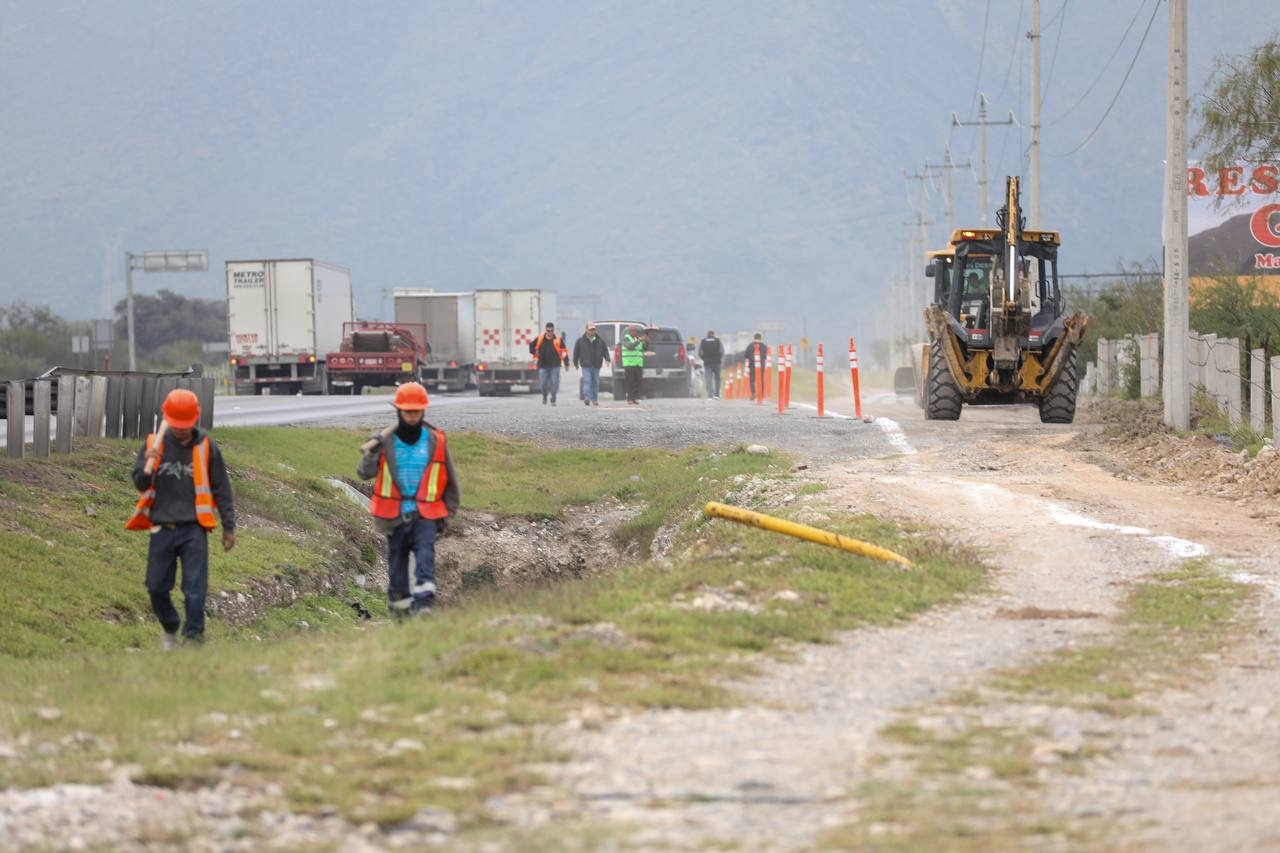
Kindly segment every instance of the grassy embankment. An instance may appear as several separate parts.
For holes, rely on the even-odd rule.
[[[556,517],[562,508],[613,494],[644,510],[615,536],[647,545],[660,525],[684,518],[675,559],[620,566],[612,576],[517,592],[482,590],[424,620],[397,627],[380,618],[361,623],[347,602],[356,596],[381,615],[381,593],[350,584],[375,558],[375,542],[359,509],[324,480],[351,476],[360,433],[340,430],[224,429],[217,436],[232,469],[242,519],[237,550],[211,558],[211,597],[242,590],[265,578],[288,574],[301,585],[328,576],[337,588],[308,594],[253,624],[233,627],[214,619],[206,648],[163,655],[141,583],[145,538],[121,528],[135,498],[128,477],[135,447],[121,442],[87,442],[70,458],[0,462],[0,496],[7,508],[0,530],[0,684],[0,741],[14,757],[0,763],[0,787],[103,780],[116,765],[135,765],[135,779],[176,787],[199,786],[232,777],[247,784],[280,783],[292,809],[334,809],[351,820],[395,823],[429,803],[456,811],[466,827],[483,823],[485,798],[531,784],[528,763],[555,757],[532,733],[533,724],[555,722],[582,708],[707,707],[736,701],[718,679],[750,670],[750,653],[782,654],[785,641],[823,642],[837,629],[892,622],[980,587],[983,571],[971,554],[870,517],[837,517],[826,527],[891,548],[918,561],[914,572],[698,516],[695,508],[757,479],[786,480],[786,462],[737,452],[547,450],[505,439],[462,434],[450,436],[467,506],[501,515]],[[708,613],[685,605],[703,589],[725,590],[754,609]]]

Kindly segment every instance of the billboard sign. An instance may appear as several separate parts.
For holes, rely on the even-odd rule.
[[[1266,283],[1269,289],[1280,290],[1280,162],[1239,162],[1216,171],[1197,163],[1189,164],[1187,177],[1189,271],[1193,290],[1211,278],[1234,277],[1238,278],[1271,277]]]

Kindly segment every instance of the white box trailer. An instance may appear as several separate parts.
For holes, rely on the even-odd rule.
[[[470,292],[439,293],[427,288],[396,288],[393,292],[395,322],[425,324],[430,351],[426,366],[422,372],[422,382],[430,388],[461,392],[476,385],[475,294]]]
[[[481,396],[492,396],[499,393],[527,393],[538,389],[538,373],[536,363],[528,348],[543,329],[546,322],[556,322],[556,292],[536,289],[475,290],[475,352],[477,367],[477,385]]]
[[[227,260],[226,264],[229,360],[235,394],[244,395],[279,393],[323,394],[327,392],[324,368],[325,355],[340,348],[344,324],[355,320],[350,270],[312,259]]]

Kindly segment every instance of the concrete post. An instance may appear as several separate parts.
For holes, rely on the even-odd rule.
[[[15,458],[22,458],[24,451],[25,427],[26,418],[25,389],[24,383],[19,381],[8,381],[7,385],[6,412],[6,455]]]
[[[1105,396],[1113,390],[1114,359],[1112,341],[1100,338],[1097,343],[1097,390],[1098,396]]]
[[[1160,390],[1160,337],[1158,332],[1141,336],[1138,340],[1140,353],[1140,381],[1141,397],[1145,399],[1155,396]]]
[[[1209,396],[1216,398],[1218,393],[1216,360],[1217,338],[1216,334],[1211,333],[1201,336],[1204,350],[1204,357],[1198,366],[1202,373],[1200,385]]]
[[[1082,393],[1087,396],[1097,396],[1097,361],[1086,363],[1086,368]]]
[[[122,437],[122,423],[124,399],[125,376],[110,376],[108,380],[105,411],[105,437],[109,438],[118,439]]]
[[[1186,431],[1190,424],[1190,398],[1186,393],[1188,360],[1186,351],[1189,309],[1187,197],[1187,113],[1189,103],[1187,49],[1187,0],[1170,0],[1168,7],[1168,35],[1166,146],[1162,240],[1164,252],[1164,335],[1167,353],[1164,363],[1164,422],[1173,429]]]
[[[1251,351],[1250,355],[1249,386],[1250,393],[1249,400],[1250,428],[1255,435],[1260,436],[1265,435],[1266,419],[1265,401],[1266,381],[1266,369],[1265,350],[1259,348]]]
[[[58,376],[58,400],[56,416],[56,430],[54,442],[54,452],[68,454],[72,452],[76,387],[75,376]]]
[[[1189,399],[1193,399],[1195,394],[1198,389],[1206,388],[1207,379],[1205,369],[1208,359],[1208,349],[1204,338],[1193,331],[1188,334],[1188,344],[1185,349],[1188,360],[1188,367],[1186,374]],[[1166,358],[1171,357],[1171,352],[1166,350]]]
[[[48,380],[38,380],[34,382],[33,397],[33,453],[36,458],[47,458],[50,453],[50,425],[52,413],[52,382]]]
[[[1127,397],[1131,378],[1139,367],[1138,358],[1138,350],[1135,337],[1131,336],[1113,342],[1116,362],[1113,381],[1116,389],[1123,397]]]
[[[74,434],[78,437],[84,437],[90,435],[88,428],[88,412],[90,400],[90,382],[88,376],[74,376],[76,391],[75,395],[74,420]]]
[[[1280,447],[1280,355],[1271,359],[1270,379],[1271,383],[1271,409],[1272,439],[1273,445]]]
[[[97,438],[104,436],[104,424],[108,383],[108,376],[94,375],[89,378],[89,401],[87,413],[88,436]]]
[[[1226,363],[1224,374],[1225,392],[1229,422],[1234,427],[1239,425],[1243,422],[1242,401],[1241,350],[1239,338],[1231,338],[1219,343],[1224,345],[1225,352],[1223,357]]]

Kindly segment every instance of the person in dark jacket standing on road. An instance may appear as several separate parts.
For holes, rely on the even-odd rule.
[[[135,461],[132,479],[141,495],[126,528],[150,531],[145,581],[153,611],[163,627],[162,648],[167,651],[177,648],[179,627],[189,645],[203,642],[208,578],[208,535],[221,519],[223,549],[229,551],[235,544],[236,522],[232,489],[221,452],[211,438],[197,426],[200,415],[199,398],[189,389],[176,389],[167,395],[162,405],[163,422],[159,432],[148,436]],[[170,598],[181,559],[185,625]]]
[[[757,370],[763,365],[763,359],[768,355],[768,347],[762,342],[762,333],[756,332],[753,339],[744,352],[744,359],[747,364],[750,395],[753,400],[756,396]]]
[[[721,368],[724,352],[722,343],[715,334],[714,330],[709,330],[705,338],[699,343],[698,350],[699,358],[703,361],[705,390],[708,399],[720,399],[720,384]]]
[[[397,423],[372,436],[362,447],[356,474],[362,479],[376,478],[369,504],[376,531],[387,537],[388,571],[388,609],[393,618],[422,615],[430,611],[436,596],[436,572],[435,549],[438,536],[444,532],[449,516],[456,512],[459,504],[459,484],[443,431],[424,420],[428,399],[425,388],[415,381],[398,386],[393,402],[397,412]],[[414,576],[410,587],[409,568],[410,554],[415,560]]]
[[[585,332],[575,343],[572,359],[572,364],[582,370],[582,398],[585,405],[598,407],[598,399],[600,372],[603,363],[610,362],[607,344],[597,335],[594,323],[589,322],[586,326]]]
[[[547,403],[549,397],[551,405],[556,405],[560,379],[560,369],[568,370],[568,354],[561,338],[556,335],[554,323],[547,322],[543,333],[530,343],[530,353],[535,356],[539,374],[543,404]]]

